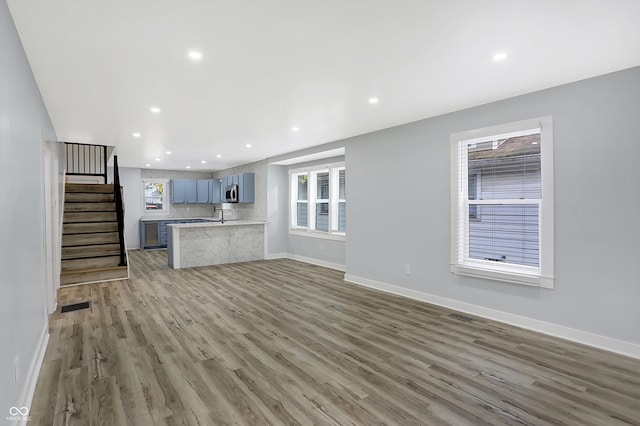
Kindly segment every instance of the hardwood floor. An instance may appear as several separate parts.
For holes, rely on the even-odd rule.
[[[469,322],[449,316],[454,311],[344,283],[342,273],[289,260],[276,260],[178,270],[167,269],[166,251],[130,252],[131,276],[129,280],[60,289],[59,305],[91,300],[92,309],[52,315],[50,339],[31,410],[32,425],[105,425],[334,424],[470,425],[501,424],[640,425],[640,361],[479,318]]]

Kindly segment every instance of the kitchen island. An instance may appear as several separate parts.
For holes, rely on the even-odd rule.
[[[264,230],[265,222],[257,221],[238,221],[190,223],[168,224],[168,262],[170,267],[174,269],[258,260],[264,259]]]

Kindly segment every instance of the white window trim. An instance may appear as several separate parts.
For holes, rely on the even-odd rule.
[[[553,148],[553,128],[551,115],[527,120],[456,133],[450,136],[451,168],[451,237],[450,271],[457,274],[552,289],[554,285],[554,237]],[[540,127],[541,147],[541,169],[542,199],[539,203],[540,227],[540,267],[529,267],[518,265],[496,265],[489,261],[460,259],[458,248],[464,235],[460,235],[459,222],[461,211],[461,197],[466,197],[467,189],[462,183],[463,178],[459,172],[459,152],[462,141],[480,140],[495,135],[521,131]],[[508,204],[518,204],[517,200],[508,200]],[[525,202],[530,204],[532,199]]]
[[[167,179],[143,178],[142,181],[142,208],[143,216],[166,216],[170,213],[169,209],[170,197],[170,181]],[[162,183],[164,188],[163,201],[163,209],[157,210],[146,210],[146,199],[145,188],[147,183],[158,183],[156,182]]]
[[[289,169],[289,181],[290,189],[288,226],[289,226],[289,235],[293,235],[330,240],[346,241],[346,232],[332,231],[334,223],[331,217],[338,214],[332,211],[337,209],[338,199],[338,194],[334,194],[330,189],[330,198],[322,201],[328,201],[330,206],[328,232],[315,230],[315,212],[317,200],[315,198],[317,189],[315,185],[311,185],[312,180],[310,176],[329,171],[330,186],[332,182],[332,170],[337,175],[339,171],[345,169],[345,162],[333,163],[294,169]],[[307,227],[297,227],[293,225],[293,218],[297,211],[294,212],[294,200],[297,200],[297,186],[292,184],[292,176],[306,173],[309,177],[307,191],[308,219],[308,223]],[[335,200],[335,207],[333,204]]]

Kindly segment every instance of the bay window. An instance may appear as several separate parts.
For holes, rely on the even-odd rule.
[[[290,170],[290,183],[291,195],[290,228],[293,233],[301,233],[311,236],[344,236],[346,232],[346,179],[344,162],[330,165]]]

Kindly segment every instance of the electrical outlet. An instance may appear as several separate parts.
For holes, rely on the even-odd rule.
[[[405,264],[405,266],[404,271],[405,275],[411,275],[411,268],[410,264]]]
[[[16,355],[14,359],[14,382],[17,383],[18,383],[19,377],[19,355]]]

